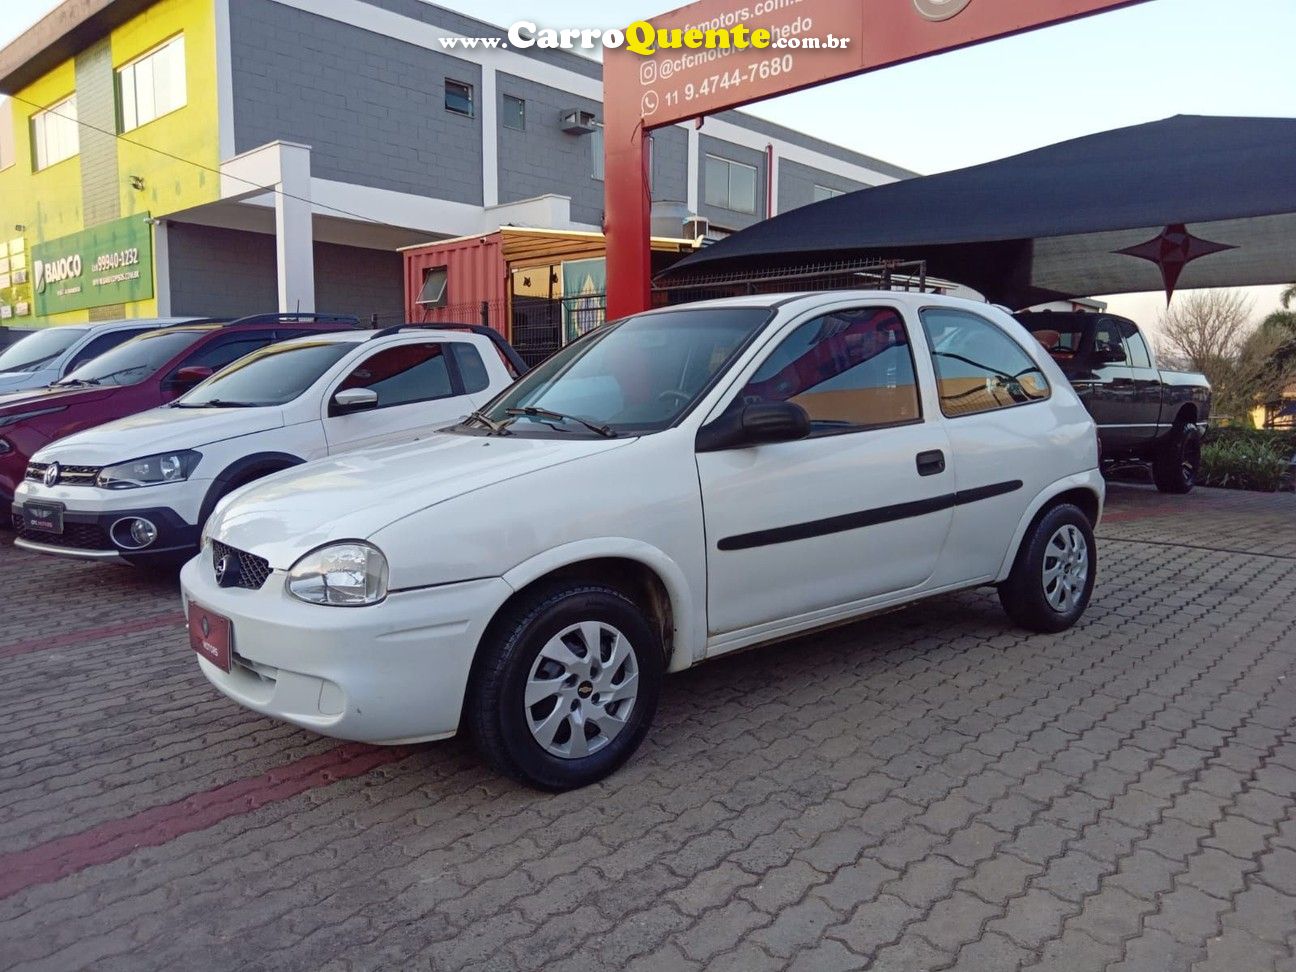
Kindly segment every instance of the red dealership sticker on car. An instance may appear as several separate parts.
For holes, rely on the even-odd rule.
[[[198,655],[227,672],[231,669],[231,638],[232,627],[229,619],[209,611],[191,602],[188,609],[188,628],[190,645]]]

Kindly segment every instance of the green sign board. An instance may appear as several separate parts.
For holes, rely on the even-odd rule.
[[[147,221],[147,215],[136,215],[106,223],[57,239],[33,245],[31,252],[31,280],[37,316],[44,316],[80,309],[147,299],[153,296],[152,228]]]

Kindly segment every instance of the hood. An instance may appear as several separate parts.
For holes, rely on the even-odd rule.
[[[541,439],[435,433],[420,442],[368,450],[306,464],[265,478],[235,493],[211,519],[211,532],[223,543],[267,557],[273,567],[286,569],[307,551],[333,541],[366,538],[395,521],[475,489],[625,446],[636,439]]]
[[[12,372],[0,372],[0,392],[37,388],[44,386],[55,374],[49,369],[40,369],[36,371]]]
[[[113,394],[119,386],[95,387],[44,387],[0,394],[0,415],[26,411],[30,409],[86,403],[97,401]]]
[[[275,407],[251,408],[173,408],[164,406],[112,421],[63,438],[40,450],[32,459],[41,462],[58,461],[65,464],[103,466],[168,451],[191,449],[201,450],[204,445],[279,428],[283,425],[282,409]]]

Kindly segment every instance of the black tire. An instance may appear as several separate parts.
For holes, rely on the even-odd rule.
[[[1185,494],[1191,491],[1195,483],[1201,458],[1201,433],[1196,424],[1184,424],[1176,425],[1165,442],[1161,444],[1153,458],[1152,469],[1154,482],[1159,491],[1174,494]]]
[[[1081,617],[1091,597],[1097,570],[1097,552],[1091,525],[1084,513],[1074,505],[1063,503],[1047,509],[1032,525],[1022,540],[1014,565],[1007,579],[998,586],[999,599],[1005,611],[1016,624],[1033,631],[1048,633],[1060,632],[1070,627]],[[1062,596],[1065,607],[1061,609],[1050,602],[1050,594],[1058,595],[1057,587],[1046,583],[1044,576],[1046,556],[1055,564],[1060,554],[1066,554],[1066,547],[1049,549],[1056,536],[1069,528],[1073,528],[1084,541],[1086,566],[1083,584],[1071,586],[1078,595],[1073,600]]]
[[[503,774],[540,789],[558,792],[581,787],[605,778],[626,762],[641,744],[656,711],[665,665],[660,637],[648,619],[624,593],[602,585],[570,581],[542,587],[507,607],[492,624],[482,643],[466,697],[464,723],[485,759]],[[550,640],[572,626],[591,621],[617,630],[630,643],[638,677],[637,692],[619,730],[599,744],[600,728],[579,730],[588,737],[583,745],[600,747],[584,756],[557,756],[542,746],[528,723],[556,716],[569,701],[555,694],[553,707],[546,709],[548,698],[527,708],[524,694],[535,665],[538,674],[553,663],[539,659],[542,650]],[[570,708],[575,711],[580,697],[582,715],[596,711],[591,703],[598,699],[590,681],[571,682]],[[573,722],[566,720],[566,741],[559,724],[554,744],[572,746]],[[576,652],[585,647],[584,635],[572,632]],[[607,650],[607,643],[600,634],[600,652]],[[583,678],[564,673],[563,679]]]

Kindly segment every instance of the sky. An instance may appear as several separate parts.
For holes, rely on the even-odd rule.
[[[821,138],[926,174],[972,165],[1074,137],[1180,114],[1296,116],[1296,75],[1290,67],[1296,29],[1296,0],[1152,0],[1135,6],[910,63],[748,106],[745,110]],[[439,4],[502,26],[523,19],[556,28],[619,27],[682,5],[675,0],[442,0]],[[57,5],[55,0],[6,0],[8,16],[0,22],[0,47]],[[1112,308],[1151,327],[1166,304],[1163,293],[1109,297]],[[1259,316],[1276,306],[1278,287],[1250,288]]]

